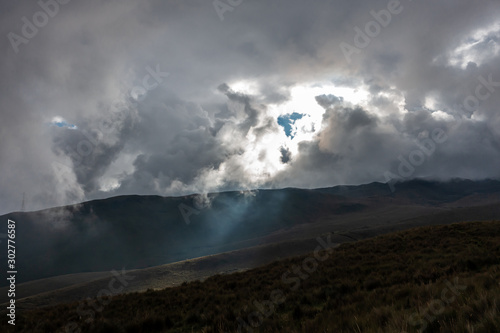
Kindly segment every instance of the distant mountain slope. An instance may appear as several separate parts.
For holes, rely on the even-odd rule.
[[[388,184],[376,182],[368,184],[355,186],[340,186],[318,189],[318,191],[350,198],[389,197],[404,199],[419,199],[428,204],[450,202],[455,201],[473,194],[498,193],[500,184],[499,180],[487,180],[475,181],[463,179],[455,179],[447,182],[443,182],[421,179],[415,179],[403,182],[398,182],[393,185],[395,190],[391,192],[391,188]]]
[[[257,245],[267,236],[278,235],[279,241],[286,240],[281,237],[289,230],[303,230],[293,235],[299,238],[315,228],[319,221],[328,221],[330,230],[335,230],[335,225],[350,222],[354,228],[360,220],[364,224],[397,223],[402,220],[441,212],[451,208],[456,200],[462,206],[473,196],[473,205],[479,206],[487,198],[489,204],[500,201],[500,182],[492,180],[486,181],[476,181],[458,180],[446,183],[416,180],[397,184],[395,193],[391,192],[388,185],[379,183],[356,186],[339,186],[328,189],[306,190],[301,189],[263,190],[252,192],[227,192],[200,196],[194,195],[182,197],[138,196],[123,196],[34,212],[18,212],[1,216],[0,220],[13,219],[17,224],[17,245],[18,283],[58,275],[86,272],[108,271],[124,267],[128,269],[148,267]],[[0,259],[5,261],[6,251],[1,251]],[[200,206],[199,202],[210,203]],[[0,287],[7,283],[2,281]]]

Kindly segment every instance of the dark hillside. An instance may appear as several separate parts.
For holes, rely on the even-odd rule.
[[[214,276],[203,282],[195,282],[163,290],[117,296],[111,299],[95,300],[102,310],[82,312],[83,304],[74,303],[20,313],[16,328],[20,332],[56,332],[70,323],[84,332],[306,332],[415,332],[423,328],[427,332],[499,332],[500,325],[500,222],[474,222],[412,229],[353,243],[343,244],[337,248],[276,262],[247,272]]]

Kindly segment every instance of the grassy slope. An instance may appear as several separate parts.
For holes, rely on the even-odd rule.
[[[500,332],[500,222],[478,222],[419,228],[343,245],[321,255],[328,255],[328,259],[318,263],[313,254],[280,261],[246,272],[212,277],[203,282],[194,282],[166,290],[122,295],[102,300],[106,304],[101,311],[88,311],[89,307],[83,307],[80,316],[76,310],[78,303],[18,313],[16,331],[35,332],[54,332],[74,321],[83,332],[237,332],[239,325],[242,332],[416,332],[425,325],[427,332]],[[454,290],[455,294],[447,286],[449,282],[458,286],[466,286],[465,290]],[[264,306],[263,315],[254,315],[260,305]],[[298,267],[309,267],[310,274],[303,270],[292,272]],[[5,318],[0,324],[1,331],[7,326]],[[276,301],[270,308],[269,299]],[[286,281],[282,275],[289,271]]]
[[[187,260],[174,263],[138,270],[129,271],[134,280],[130,280],[123,292],[141,292],[150,289],[160,290],[166,288],[180,285],[184,282],[203,280],[211,276],[245,270],[262,266],[280,259],[306,254],[316,247],[316,239],[300,240],[277,243]],[[63,276],[35,281],[17,285],[16,298],[16,307],[23,311],[50,305],[82,300],[96,295],[102,288],[107,289],[110,281],[114,276],[109,272],[94,274],[100,278],[92,279],[92,273],[85,273]],[[7,295],[9,287],[0,288],[0,296],[5,296],[5,302],[0,305],[0,309],[8,305]],[[43,291],[56,284],[55,282],[59,282],[61,287],[55,290]],[[342,238],[333,236],[332,240],[346,242]]]
[[[464,180],[441,183],[421,180],[413,180],[395,185],[397,189],[393,194],[387,184],[375,183],[357,186],[344,186],[315,190],[298,189],[264,190],[253,192],[227,192],[210,194],[211,207],[198,207],[196,195],[180,197],[139,196],[122,196],[34,212],[18,212],[0,216],[3,221],[10,219],[16,221],[16,238],[19,244],[27,245],[18,248],[16,264],[24,269],[18,276],[18,283],[56,276],[86,272],[103,272],[122,267],[131,269],[151,267],[193,258],[241,249],[260,244],[261,239],[273,234],[283,241],[291,238],[280,238],[283,231],[288,230],[301,238],[313,237],[324,232],[339,231],[339,224],[346,225],[348,229],[403,222],[408,219],[421,218],[425,215],[444,213],[436,221],[442,225],[445,218],[452,221],[477,220],[499,220],[500,214],[500,181],[470,181]],[[196,208],[198,214],[190,212],[189,220],[184,220],[180,206]],[[0,262],[7,262],[7,252],[0,250]],[[0,286],[7,286],[7,281],[0,279]],[[315,233],[318,229],[326,226],[328,230]],[[491,207],[470,207],[487,204]],[[457,206],[468,207],[458,211]],[[326,219],[329,223],[317,223]]]

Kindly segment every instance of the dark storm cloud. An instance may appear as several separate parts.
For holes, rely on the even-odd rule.
[[[104,133],[97,131],[93,131],[94,124],[86,122],[79,125],[78,130],[64,129],[54,137],[53,146],[53,150],[58,157],[62,154],[71,158],[72,165],[78,182],[82,187],[85,192],[91,192],[97,190],[99,177],[103,175],[105,171],[123,149],[126,138],[130,136],[134,127],[133,118],[130,114],[119,113],[107,121],[115,126],[119,125],[116,139],[111,142],[106,138],[98,137]],[[111,134],[108,131],[107,135]]]
[[[230,87],[226,84],[222,84],[217,88],[228,97],[230,101],[238,103],[243,107],[243,111],[245,114],[245,120],[239,125],[239,129],[243,135],[246,135],[250,129],[258,124],[259,111],[253,107],[250,103],[249,97],[244,95],[233,92]]]
[[[281,147],[280,149],[281,155],[281,159],[280,159],[283,164],[287,164],[291,159],[292,154],[291,154],[290,150],[284,147]]]
[[[400,1],[402,10],[347,62],[340,43],[355,45],[356,27],[364,31],[367,23],[375,20],[371,13],[388,9],[388,0],[364,1],[246,1],[225,14],[222,22],[210,1],[100,1],[60,3],[56,12],[26,37],[34,20],[44,19],[38,3],[5,2],[0,5],[2,61],[0,65],[1,120],[0,131],[0,213],[19,209],[22,195],[26,191],[28,210],[117,194],[141,193],[176,194],[193,191],[269,186],[284,187],[291,186],[310,187],[384,180],[384,171],[396,172],[400,155],[405,158],[438,127],[448,136],[411,176],[454,177],[498,177],[500,126],[500,55],[498,43],[500,5],[493,1]],[[272,113],[290,99],[293,86],[312,85],[319,81],[369,91],[363,105],[350,104],[346,95],[326,91],[315,98],[325,111],[322,125],[308,141],[282,143],[275,140],[288,140],[276,122],[279,115],[296,112],[304,115],[310,110],[285,110],[280,114]],[[79,127],[75,130],[49,125],[56,116]],[[252,93],[231,89],[243,81],[255,83]],[[144,91],[141,101],[131,100],[131,92]],[[12,33],[26,40],[13,46]],[[92,152],[86,156],[84,145]]]
[[[328,94],[330,95],[324,95],[316,96],[315,98],[317,103],[324,108],[327,109],[335,105],[343,102],[343,98],[342,97],[338,97],[334,95]]]

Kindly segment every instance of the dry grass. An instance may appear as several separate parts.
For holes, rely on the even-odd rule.
[[[246,332],[416,332],[425,326],[425,332],[500,332],[500,222],[476,222],[429,227],[424,227],[342,245],[331,252],[326,260],[313,265],[313,254],[280,261],[242,273],[214,276],[203,282],[197,281],[158,291],[121,295],[102,300],[106,304],[101,311],[89,311],[89,306],[77,312],[78,302],[19,313],[15,330],[22,332],[58,332],[72,321],[83,332],[235,332]],[[298,267],[309,267],[310,272],[289,273],[288,278],[296,278],[294,283],[282,278],[285,272],[292,271]],[[12,330],[3,319],[0,325],[2,331]],[[254,315],[260,305],[264,305],[261,315]],[[456,290],[450,290],[449,283],[455,286]],[[282,303],[278,298],[286,298]]]

